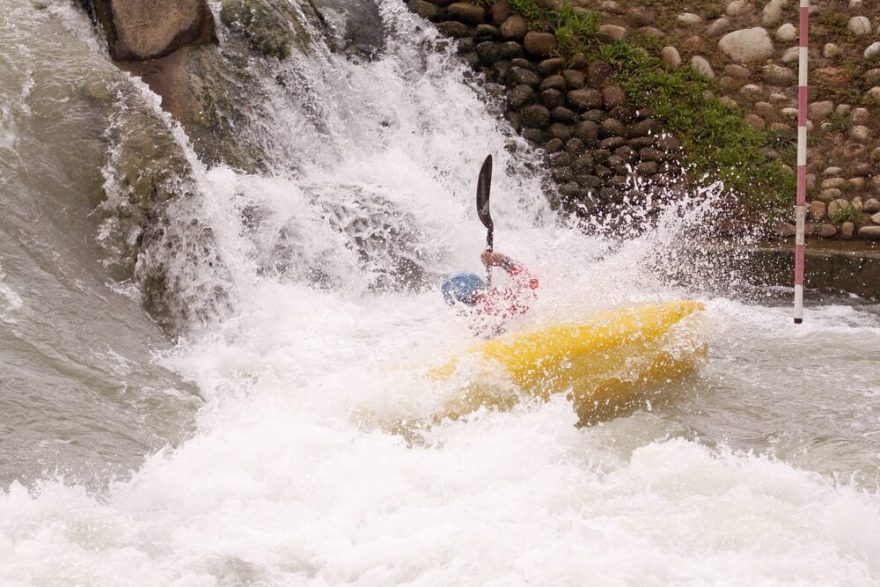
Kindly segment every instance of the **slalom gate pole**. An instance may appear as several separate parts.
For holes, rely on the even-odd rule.
[[[810,0],[800,0],[799,47],[798,127],[797,173],[796,212],[795,278],[794,323],[800,325],[803,321],[803,310],[805,247],[806,193],[807,136],[808,92],[808,60],[809,16]]]

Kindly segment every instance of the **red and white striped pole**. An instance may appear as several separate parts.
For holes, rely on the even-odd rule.
[[[799,48],[798,133],[796,212],[795,286],[794,319],[795,324],[803,323],[803,308],[805,248],[806,192],[808,85],[808,58],[809,12],[810,4],[809,0],[800,0]]]

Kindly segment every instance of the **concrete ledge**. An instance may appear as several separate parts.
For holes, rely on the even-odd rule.
[[[805,288],[837,293],[842,292],[851,293],[870,300],[880,300],[880,247],[869,243],[820,243],[808,242],[805,255]],[[794,276],[794,242],[788,243],[765,243],[747,252],[750,280],[757,285],[793,286]]]

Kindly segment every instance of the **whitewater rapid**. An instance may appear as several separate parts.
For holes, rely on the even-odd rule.
[[[540,194],[540,177],[517,172],[533,155],[487,112],[482,95],[453,55],[430,51],[434,32],[396,0],[380,2],[390,37],[385,53],[375,61],[354,63],[320,48],[312,60],[280,65],[277,74],[299,83],[300,95],[267,89],[277,105],[267,173],[254,175],[200,163],[180,129],[175,130],[191,161],[199,189],[186,210],[210,226],[228,274],[220,285],[229,295],[231,311],[193,329],[173,347],[140,322],[126,330],[94,325],[81,354],[124,381],[131,376],[133,400],[114,409],[130,415],[96,436],[112,447],[119,427],[146,435],[139,450],[120,447],[134,464],[122,473],[85,462],[80,467],[104,480],[96,487],[52,470],[18,475],[0,490],[0,583],[7,585],[670,585],[865,585],[880,582],[880,407],[880,368],[870,352],[880,341],[880,311],[859,300],[822,299],[809,306],[801,328],[772,294],[761,304],[697,288],[669,285],[650,268],[703,220],[707,194],[668,212],[657,228],[626,242],[587,236],[553,212]],[[445,307],[436,287],[445,273],[477,269],[485,235],[473,208],[476,171],[488,152],[497,158],[492,197],[496,248],[523,262],[542,278],[539,302],[514,328],[579,320],[600,309],[685,297],[705,301],[709,356],[699,375],[673,387],[669,400],[585,429],[564,397],[425,427],[416,442],[387,431],[386,421],[427,419],[456,389],[424,377],[424,367],[471,344],[467,325]],[[54,312],[60,306],[14,275],[6,252],[0,259],[0,325],[21,328],[36,300]],[[425,285],[400,291],[379,287],[394,261],[379,246],[365,262],[354,241],[386,243],[402,232],[412,237],[398,252],[424,268]],[[107,296],[120,305],[118,323],[134,320],[134,300]],[[63,298],[72,314],[87,312],[92,296]],[[76,327],[46,344],[73,345]],[[36,397],[46,384],[35,375],[28,386]],[[184,266],[182,275],[196,283],[206,276]],[[95,240],[101,227],[93,224],[82,232]],[[23,415],[40,405],[24,397]],[[90,413],[91,403],[61,414]]]

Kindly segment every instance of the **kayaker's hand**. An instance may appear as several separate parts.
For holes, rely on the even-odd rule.
[[[486,250],[481,255],[481,259],[483,263],[487,268],[496,266],[499,267],[503,266],[507,259],[505,255]]]

